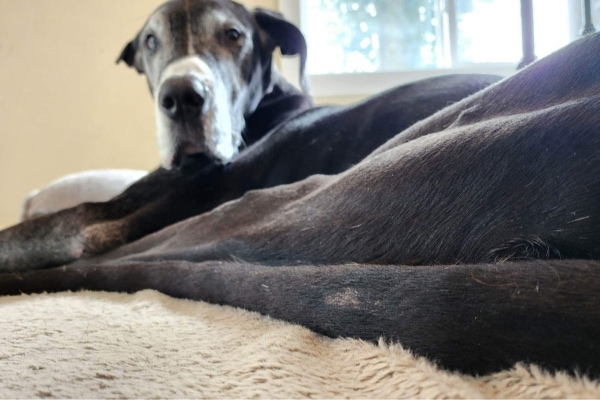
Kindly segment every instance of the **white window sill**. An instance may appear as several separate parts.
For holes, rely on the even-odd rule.
[[[481,66],[469,68],[457,68],[403,71],[397,72],[386,72],[343,74],[309,75],[311,94],[314,97],[361,96],[372,95],[396,86],[423,79],[441,75],[474,73],[499,75],[505,77],[516,73],[516,67],[498,66]],[[285,58],[281,62],[281,72],[284,77],[297,86],[299,81],[298,76],[299,67],[297,59]]]

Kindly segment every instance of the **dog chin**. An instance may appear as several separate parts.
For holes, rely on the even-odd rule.
[[[200,146],[192,144],[183,144],[176,147],[174,146],[167,150],[162,152],[161,163],[162,167],[168,170],[176,168],[180,168],[183,164],[192,162],[193,163],[202,160],[216,164],[225,164],[231,161],[235,155],[239,152],[238,148],[232,144],[225,143],[221,145],[218,144],[213,148],[208,149],[204,146]]]
[[[187,144],[180,146],[171,148],[166,151],[162,151],[161,158],[161,163],[162,167],[168,170],[181,167],[183,165],[185,158],[191,158],[202,155],[206,158],[211,159],[213,158],[202,148],[196,146],[191,144]]]

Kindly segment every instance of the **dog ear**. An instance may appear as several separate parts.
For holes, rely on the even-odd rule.
[[[126,63],[130,67],[132,67],[136,69],[138,73],[142,74],[144,72],[140,62],[139,61],[139,57],[137,57],[137,39],[134,39],[125,46],[125,47],[116,61],[117,64],[122,61]]]
[[[259,8],[254,10],[254,16],[257,23],[268,35],[275,45],[280,48],[282,55],[300,55],[300,84],[303,92],[308,95],[309,91],[308,82],[305,71],[307,55],[307,45],[303,34],[297,27],[285,19],[282,14],[272,11]]]

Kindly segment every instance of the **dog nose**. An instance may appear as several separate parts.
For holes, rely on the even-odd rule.
[[[199,115],[203,107],[205,100],[205,89],[203,85],[198,79],[192,78],[177,77],[169,79],[162,84],[159,96],[159,102],[161,110],[168,116],[173,119],[177,119],[186,116],[194,116]]]

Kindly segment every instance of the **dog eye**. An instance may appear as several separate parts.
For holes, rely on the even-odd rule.
[[[145,40],[145,45],[147,49],[153,52],[156,50],[157,46],[157,40],[155,36],[150,34],[150,35],[147,36]]]
[[[232,41],[236,41],[240,38],[241,34],[239,31],[233,28],[226,30],[225,34],[228,39]]]

